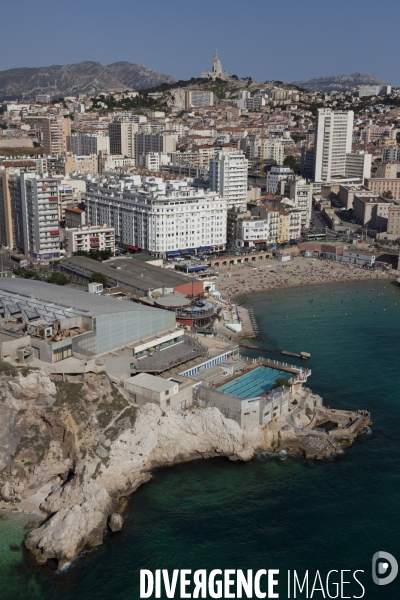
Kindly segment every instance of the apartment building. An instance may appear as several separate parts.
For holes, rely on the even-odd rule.
[[[260,217],[268,220],[268,234],[267,241],[270,243],[283,243],[292,240],[296,240],[300,237],[301,231],[301,211],[295,208],[290,207],[278,200],[274,201],[267,201],[266,203],[251,209],[251,215],[254,217]]]
[[[270,159],[274,160],[278,164],[282,164],[284,159],[284,146],[281,140],[277,138],[267,138],[261,141],[259,134],[251,134],[240,140],[238,147],[245,152],[246,157],[250,159],[260,158],[261,153],[261,143],[263,146],[263,155],[265,160]]]
[[[66,175],[72,172],[77,171],[85,172],[93,174],[97,174],[99,171],[99,158],[96,154],[79,156],[70,153],[66,153],[62,156],[57,158],[57,160],[51,164],[53,174]]]
[[[104,224],[100,226],[83,226],[75,228],[67,228],[63,231],[64,243],[63,242],[64,248],[67,254],[72,254],[77,251],[104,250],[110,250],[113,257],[115,253],[115,231],[113,227],[110,227]]]
[[[22,217],[23,239],[23,247],[24,253],[37,259],[48,259],[60,257],[60,236],[58,212],[58,183],[56,179],[31,173],[20,173],[20,180]]]
[[[353,206],[354,196],[370,195],[371,193],[368,187],[361,185],[339,185],[338,198],[343,206],[348,210],[352,210]]]
[[[161,171],[162,167],[171,164],[171,159],[170,155],[165,154],[161,154],[152,152],[146,154],[140,155],[139,160],[139,166],[145,166],[148,170],[157,172]]]
[[[373,178],[380,179],[395,179],[400,178],[400,162],[396,161],[389,162],[383,162],[377,165],[375,173]]]
[[[365,181],[365,185],[371,190],[372,194],[379,195],[385,194],[385,196],[387,192],[390,192],[394,200],[400,200],[400,178],[366,178]]]
[[[399,146],[395,145],[390,147],[386,147],[382,149],[382,162],[400,161],[400,150]]]
[[[393,205],[389,208],[388,212],[387,233],[400,238],[400,205]]]
[[[93,154],[97,155],[101,151],[110,154],[110,138],[98,132],[88,133],[75,133],[67,136],[67,151],[77,155],[89,155]]]
[[[109,138],[110,154],[130,158],[134,158],[135,154],[135,135],[138,131],[139,124],[133,120],[124,117],[116,120],[109,124]]]
[[[263,218],[256,216],[245,216],[237,219],[236,238],[236,245],[239,247],[253,247],[259,244],[269,243],[271,241],[270,226],[274,219],[272,213]]]
[[[267,173],[266,182],[266,193],[276,194],[280,192],[280,182],[285,180],[295,173],[289,167],[276,165],[278,166],[272,166],[270,172]]]
[[[386,228],[389,215],[389,210],[392,204],[390,201],[381,196],[370,193],[370,195],[354,196],[353,205],[353,213],[358,222],[364,225],[374,228]]]
[[[99,225],[104,223],[115,228],[116,241],[124,245],[147,250],[160,257],[171,256],[184,249],[220,250],[225,248],[227,224],[227,199],[208,189],[196,189],[184,180],[165,181],[155,177],[142,177],[136,175],[124,178],[110,178],[105,182],[91,183],[86,193],[86,207],[87,221],[89,225]]]
[[[320,108],[317,112],[317,118],[315,127],[316,135],[313,160],[313,180],[322,182],[329,181],[334,177],[344,175],[346,170],[346,155],[351,153],[352,145],[352,138],[354,115],[353,111],[334,111],[329,108]]]
[[[294,202],[295,207],[301,212],[301,226],[305,228],[309,226],[312,212],[312,189],[310,184],[305,179],[299,178],[290,178],[285,182],[284,191],[284,195]]]
[[[185,90],[185,110],[195,107],[214,106],[214,96],[213,92],[209,91],[201,90]]]
[[[251,94],[250,91],[246,90],[240,90],[238,94],[237,106],[242,109],[246,108],[245,103],[245,102],[251,98]]]
[[[85,211],[78,207],[74,206],[70,206],[65,208],[65,227],[73,229],[81,227],[86,224],[86,218]]]
[[[359,85],[358,95],[360,98],[363,97],[383,95],[390,94],[391,92],[391,85]]]
[[[360,142],[363,142],[365,144],[369,144],[377,141],[383,139],[392,140],[396,140],[396,130],[390,125],[382,125],[372,124],[367,126],[360,130]]]
[[[67,138],[71,133],[71,121],[69,118],[61,115],[48,116],[50,117],[38,116],[31,116],[23,118],[24,123],[29,124],[32,128],[41,130],[42,134],[42,142],[45,154],[56,157],[62,155],[67,150]]]
[[[215,158],[211,158],[209,163],[210,181],[210,186],[213,191],[218,193],[227,203],[228,207],[237,206],[241,205],[246,207],[248,180],[248,162],[243,152],[239,151],[226,152],[222,151],[216,154]]]
[[[264,96],[260,95],[255,95],[255,96],[248,98],[247,97],[244,101],[244,108],[250,111],[257,111],[262,110],[260,109],[266,105]]]
[[[176,151],[176,136],[170,132],[164,132],[160,133],[136,133],[134,137],[135,156],[136,164],[139,164],[140,157],[149,153],[166,154]]]
[[[372,155],[368,153],[364,152],[359,152],[354,154],[350,153],[346,154],[345,166],[345,170],[344,174],[348,177],[357,177],[363,180],[367,178],[371,177]]]
[[[49,94],[38,94],[36,97],[36,101],[45,104],[47,104],[51,102],[51,95]]]
[[[19,169],[0,167],[0,244],[11,249],[22,249],[23,245],[22,222],[22,215],[20,197],[20,173]]]

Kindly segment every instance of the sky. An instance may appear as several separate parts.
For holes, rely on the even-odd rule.
[[[5,2],[1,8],[0,70],[21,67],[33,67],[73,63],[88,60],[109,64],[119,61],[127,61],[140,64],[178,79],[188,79],[212,68],[213,52],[217,48],[224,70],[241,77],[250,76],[256,81],[271,79],[290,82],[314,77],[348,74],[356,72],[372,74],[395,86],[400,86],[400,75],[397,53],[400,6],[399,0],[267,0],[202,0],[198,3],[187,0],[152,0],[147,2],[134,0],[70,0],[66,3],[45,0]]]

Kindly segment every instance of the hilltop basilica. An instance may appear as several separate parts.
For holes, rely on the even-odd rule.
[[[217,50],[215,50],[214,58],[213,63],[213,67],[212,71],[205,71],[201,73],[201,78],[209,78],[213,80],[220,79],[225,80],[229,78],[229,74],[222,70],[222,66],[217,54]]]

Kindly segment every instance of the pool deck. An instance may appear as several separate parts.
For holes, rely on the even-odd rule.
[[[264,358],[259,359],[248,359],[248,367],[239,374],[237,373],[225,379],[221,382],[215,385],[215,388],[218,389],[262,366],[268,367],[278,371],[287,373],[289,381],[296,383],[300,381],[304,383],[311,374],[311,369],[303,369],[300,367],[289,365],[286,363],[282,363],[278,361],[269,360]]]

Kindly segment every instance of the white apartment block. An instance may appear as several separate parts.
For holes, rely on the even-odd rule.
[[[191,107],[195,107],[214,106],[214,96],[213,92],[209,91],[197,90],[185,90],[185,110],[190,109]]]
[[[289,198],[301,212],[301,226],[307,228],[310,222],[312,211],[312,186],[304,179],[295,178],[297,179],[289,179],[285,184],[284,192],[285,196]]]
[[[248,162],[244,154],[240,151],[227,152],[221,151],[216,154],[215,158],[211,158],[209,163],[210,181],[210,186],[213,191],[218,193],[227,203],[228,207],[239,206],[246,206],[247,198],[248,170]]]
[[[286,180],[289,176],[293,175],[293,171],[289,167],[285,166],[281,166],[272,166],[270,172],[267,173],[266,182],[266,193],[276,194],[280,192],[280,182]]]
[[[51,95],[49,94],[38,94],[36,97],[36,101],[39,102],[46,104],[50,103],[51,101]]]
[[[317,113],[317,119],[315,127],[316,135],[314,154],[313,179],[319,182],[331,181],[333,177],[345,175],[346,167],[346,155],[351,153],[352,145],[352,138],[354,115],[353,111],[333,111],[328,108],[320,108]]]
[[[97,132],[91,133],[77,133],[67,136],[67,151],[77,155],[84,155],[99,154],[100,150],[110,155],[110,138]]]
[[[382,95],[387,95],[391,94],[391,85],[363,85],[359,86],[358,97],[364,97]]]
[[[162,154],[153,152],[148,154],[140,155],[139,160],[139,165],[147,168],[148,170],[158,172],[160,171],[162,166],[171,164],[171,156],[166,154]]]
[[[244,109],[246,100],[250,99],[251,98],[251,94],[250,91],[246,90],[240,90],[238,94],[238,98],[237,103],[238,108]]]
[[[58,192],[58,183],[56,179],[37,175],[32,173],[21,173],[20,178],[23,235],[24,253],[37,259],[49,259],[59,257],[60,253],[60,236],[58,203],[59,199]]]
[[[260,95],[256,95],[256,96],[248,98],[244,100],[244,108],[251,111],[257,111],[262,110],[260,109],[266,105],[264,96]]]
[[[366,152],[360,152],[352,154],[350,153],[346,154],[345,175],[349,177],[357,177],[363,180],[371,177],[372,155]]]
[[[90,184],[86,194],[86,204],[87,222],[91,225],[105,224],[115,228],[116,240],[121,244],[138,247],[158,256],[164,257],[179,250],[206,248],[212,250],[221,250],[225,248],[227,231],[227,201],[218,194],[207,189],[196,189],[186,181],[165,181],[161,178],[151,177],[141,177],[137,175],[131,177],[110,179],[105,182]]]
[[[278,223],[278,214],[269,213],[266,219],[255,217],[248,217],[242,218],[237,220],[236,245],[239,247],[253,247],[261,243],[269,243],[276,236],[272,226]]]
[[[76,228],[66,228],[63,233],[64,241],[64,247],[67,254],[72,254],[80,250],[88,252],[91,250],[110,250],[113,257],[115,253],[115,231],[113,227],[109,227],[105,224],[101,226],[84,226]]]

